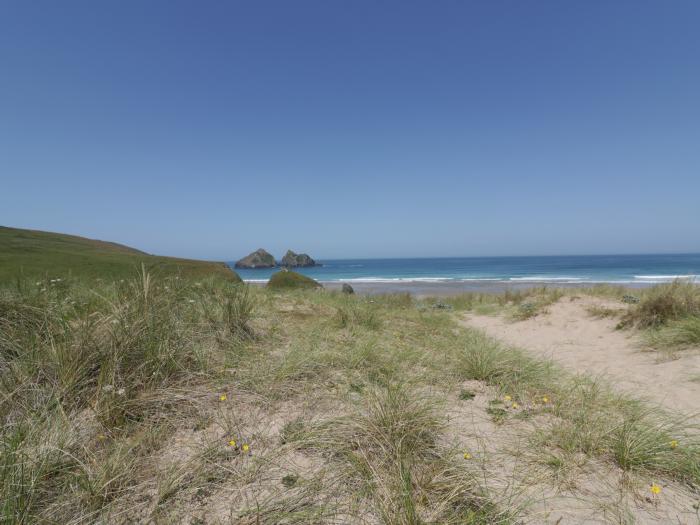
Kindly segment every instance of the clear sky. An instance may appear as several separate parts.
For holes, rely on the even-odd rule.
[[[3,0],[0,7],[0,224],[70,233],[120,242],[157,254],[232,260],[262,246],[280,257],[288,247],[321,258],[345,257],[700,252],[700,2],[696,0],[482,1],[307,1]]]

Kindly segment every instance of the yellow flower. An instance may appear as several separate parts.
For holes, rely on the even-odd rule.
[[[471,459],[472,457],[472,456],[469,452],[465,452],[463,455],[464,459],[467,460]]]
[[[245,453],[249,452],[249,448],[250,448],[248,444],[243,444],[241,448],[241,450]]]
[[[670,448],[674,449],[678,447],[679,443],[677,440],[671,440],[669,443]]]
[[[232,447],[236,447],[237,443],[234,439],[232,439],[227,443]]]
[[[504,398],[504,400],[508,402],[512,400],[512,397],[509,395],[505,395]]]
[[[652,494],[656,495],[660,494],[661,490],[662,490],[660,486],[654,483],[653,482],[649,490],[653,493]]]
[[[222,394],[219,396],[219,400],[222,401],[222,402],[227,400],[227,396],[226,394]]]
[[[99,441],[103,441],[107,438],[106,437],[104,434],[99,434],[97,437],[97,438]]]
[[[512,406],[513,410],[514,409],[520,408],[519,407],[518,403],[513,403]]]
[[[542,401],[544,404],[548,404],[550,400],[549,399],[547,396],[543,396]]]

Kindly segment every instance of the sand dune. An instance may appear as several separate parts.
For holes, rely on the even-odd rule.
[[[572,299],[565,297],[549,307],[547,312],[525,321],[514,322],[503,317],[470,314],[464,318],[463,324],[481,329],[491,336],[541,357],[550,358],[573,372],[584,372],[606,377],[616,388],[646,399],[672,410],[693,414],[700,412],[700,349],[682,350],[671,355],[645,350],[634,331],[614,329],[617,323],[615,319],[595,319],[586,310],[592,306],[621,307],[619,303],[592,297],[583,296]]]

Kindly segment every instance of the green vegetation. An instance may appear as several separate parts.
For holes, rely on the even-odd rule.
[[[296,272],[283,270],[272,275],[267,284],[267,287],[271,289],[281,290],[302,289],[320,288],[322,285],[313,279]]]
[[[656,286],[642,291],[637,302],[631,303],[628,310],[620,322],[620,327],[637,327],[645,330],[644,337],[648,345],[654,348],[667,351],[688,346],[700,345],[700,286],[686,281],[677,281],[668,284]]]
[[[622,321],[626,325],[643,328],[657,328],[667,324],[671,321],[675,321],[692,317],[700,317],[700,288],[691,282],[675,281],[673,283],[657,286],[643,290],[639,302],[632,305]]]
[[[684,318],[671,321],[660,327],[654,330],[649,330],[645,335],[647,343],[654,348],[674,348],[690,346],[700,346],[700,316],[689,316]]]
[[[637,495],[655,482],[674,494],[671,505],[691,509],[700,496],[700,437],[693,423],[626,395],[591,377],[576,376],[457,324],[454,310],[492,305],[509,311],[526,302],[546,303],[557,295],[549,290],[488,297],[476,295],[443,300],[451,309],[402,295],[366,297],[307,289],[287,289],[287,293],[232,283],[219,277],[191,278],[141,270],[124,279],[9,280],[0,289],[0,521],[11,523],[53,522],[70,523],[223,522],[273,524],[277,523],[494,524],[542,520],[538,504],[556,497],[557,485],[566,479],[569,493],[551,505],[565,507],[571,494],[586,506],[586,520],[656,509],[654,500],[647,504]],[[590,476],[611,487],[608,494],[577,491],[576,480]]]
[[[624,314],[624,310],[619,308],[612,308],[604,306],[593,305],[585,308],[589,315],[598,319],[610,318],[614,318]]]
[[[4,227],[0,226],[0,282],[19,278],[46,279],[65,278],[71,276],[82,278],[120,279],[132,276],[144,264],[149,270],[164,274],[176,274],[185,277],[204,277],[215,275],[235,281],[240,281],[239,276],[223,263],[201,261],[149,255],[145,253],[119,244],[62,234]]]
[[[700,345],[700,286],[691,282],[679,280],[674,282],[631,291],[623,286],[599,285],[590,288],[558,289],[539,287],[505,292],[501,294],[467,293],[441,299],[442,303],[459,311],[469,311],[483,315],[503,315],[514,321],[521,321],[546,313],[549,306],[568,296],[568,300],[575,301],[581,294],[612,301],[614,305],[588,305],[586,310],[590,316],[600,319],[607,318],[619,318],[618,329],[638,329],[642,331],[642,338],[650,347],[664,351]]]
[[[157,281],[144,270],[135,278],[96,286],[69,279],[35,285],[29,282],[3,289],[0,295],[0,412],[3,450],[0,468],[1,516],[3,522],[54,521],[66,523],[87,518],[134,490],[141,479],[137,461],[150,453],[173,422],[162,422],[159,415],[166,411],[173,417],[193,417],[196,413],[196,392],[185,393],[213,371],[226,366],[229,346],[252,338],[251,303],[245,288],[216,277],[198,283],[176,276]]]
[[[547,307],[553,304],[563,297],[566,293],[561,289],[542,286],[515,290],[507,290],[501,294],[469,292],[445,298],[441,298],[440,302],[434,304],[433,307],[444,309],[454,309],[458,311],[473,311],[478,314],[485,315],[506,314],[512,321],[522,321],[547,312]]]

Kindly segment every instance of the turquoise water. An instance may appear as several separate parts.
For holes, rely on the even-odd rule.
[[[685,278],[700,282],[700,254],[677,254],[673,255],[624,255],[568,256],[492,257],[389,259],[343,259],[318,261],[324,266],[309,268],[303,268],[296,270],[319,281],[368,282],[468,282],[473,281],[538,282],[567,284],[581,283],[651,284],[671,281],[677,278]],[[236,270],[245,281],[266,281],[277,269],[257,269],[253,270]]]

